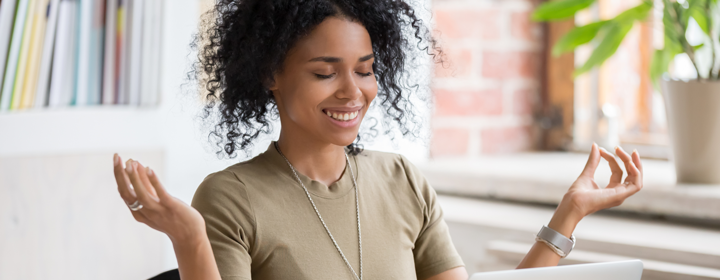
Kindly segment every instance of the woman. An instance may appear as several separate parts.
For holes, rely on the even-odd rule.
[[[410,90],[400,82],[411,48],[417,46],[438,58],[442,54],[411,7],[403,1],[391,0],[360,1],[356,0],[274,0],[240,1],[222,0],[215,6],[213,26],[196,40],[210,43],[200,51],[198,74],[207,77],[210,105],[205,109],[209,116],[217,112],[221,119],[214,132],[227,155],[246,150],[258,134],[269,130],[269,119],[279,115],[281,126],[280,137],[263,154],[208,176],[198,189],[191,207],[168,195],[152,170],[131,159],[124,166],[115,154],[114,169],[119,191],[135,219],[167,234],[173,243],[182,279],[421,279],[467,279],[468,275],[450,239],[435,193],[417,169],[400,155],[360,150],[357,143],[359,126],[374,98],[385,109],[387,118],[396,121],[403,133],[411,133],[412,111],[407,98]],[[553,266],[570,250],[567,246],[576,224],[585,216],[598,210],[618,205],[642,188],[642,166],[637,151],[629,155],[619,148],[615,151],[625,164],[628,175],[622,183],[623,172],[612,154],[593,145],[586,167],[564,197],[551,220],[518,268]],[[602,156],[608,161],[613,172],[610,185],[599,189],[592,177]],[[410,27],[421,44],[410,44],[401,30]]]

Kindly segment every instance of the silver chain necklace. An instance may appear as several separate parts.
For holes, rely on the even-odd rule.
[[[281,151],[276,141],[274,144],[276,149],[286,162],[292,171],[296,180],[299,182],[306,194],[314,210],[334,245],[347,266],[352,272],[356,279],[362,280],[363,276],[362,249],[362,244],[360,219],[359,208],[358,189],[354,173],[349,161],[347,154],[345,154],[346,162],[352,176],[353,185],[355,190],[356,212],[358,235],[359,258],[360,268],[360,274],[358,275],[350,264],[340,248],[320,214],[316,206],[307,189],[300,179],[296,171],[293,166]]]

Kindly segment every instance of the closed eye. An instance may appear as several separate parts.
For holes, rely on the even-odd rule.
[[[320,79],[326,79],[333,78],[331,77],[335,74],[325,75],[315,73],[315,76]]]
[[[365,77],[371,76],[373,74],[372,72],[368,72],[366,73],[358,73],[360,76]]]

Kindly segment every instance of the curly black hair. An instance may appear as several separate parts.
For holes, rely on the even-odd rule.
[[[190,73],[190,78],[196,80],[206,92],[206,103],[203,116],[205,120],[211,119],[217,122],[209,137],[214,139],[219,149],[218,154],[224,153],[232,158],[238,150],[247,152],[253,142],[260,134],[272,132],[271,121],[277,117],[277,107],[267,85],[275,73],[280,70],[287,53],[300,38],[308,34],[327,17],[337,17],[357,22],[364,26],[370,35],[375,59],[373,69],[377,79],[379,104],[384,108],[383,126],[395,121],[403,136],[416,135],[418,122],[409,98],[409,93],[419,87],[405,79],[409,62],[413,60],[412,53],[419,50],[424,54],[431,55],[435,62],[442,61],[442,51],[424,23],[416,14],[410,3],[400,0],[219,0],[211,11],[205,14],[201,22],[201,31],[195,36],[192,46],[198,53],[198,60]],[[362,149],[359,144],[360,132],[357,140],[348,147],[352,153],[358,154]]]

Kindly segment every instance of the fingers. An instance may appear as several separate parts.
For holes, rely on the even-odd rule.
[[[149,180],[152,185],[156,191],[157,194],[161,201],[165,201],[169,200],[171,196],[169,195],[163,186],[160,182],[155,172],[149,167],[148,166],[146,172]]]
[[[136,200],[136,196],[129,183],[129,179],[123,167],[122,160],[118,154],[114,154],[113,160],[114,168],[113,168],[116,181],[121,198],[128,204],[132,203]]]
[[[624,185],[626,184],[622,184],[616,187],[607,189],[616,191],[610,196],[610,200],[615,202],[613,206],[618,206],[626,199],[641,190],[641,186],[634,184]]]
[[[593,178],[601,157],[600,154],[597,144],[593,143],[589,157],[585,167],[580,176],[584,176],[588,177]]]
[[[138,172],[138,176],[143,184],[143,185],[150,196],[151,199],[152,197],[155,201],[159,201],[156,191],[152,184],[149,180],[147,174],[147,168],[137,161],[133,161],[136,165],[137,170]]]
[[[639,152],[635,149],[632,154],[632,158],[633,162],[638,169],[639,169],[640,173],[643,173],[643,168],[642,163],[640,159]]]
[[[619,165],[614,155],[610,153],[606,150],[604,148],[600,148],[600,153],[603,158],[607,161],[612,172],[612,174],[610,180],[610,185],[614,185],[619,184],[622,182],[623,175],[623,171],[621,167]]]
[[[635,165],[630,155],[625,152],[621,147],[617,146],[615,150],[615,151],[618,156],[623,162],[625,166],[625,168],[628,174],[628,179],[632,180],[633,183],[635,183],[635,179],[639,177],[640,176],[640,172]]]
[[[150,195],[147,190],[147,188],[140,177],[138,170],[138,166],[137,162],[130,160],[126,164],[126,171],[137,196],[137,198],[143,206],[143,209],[158,209],[158,204],[156,200],[150,197]]]

